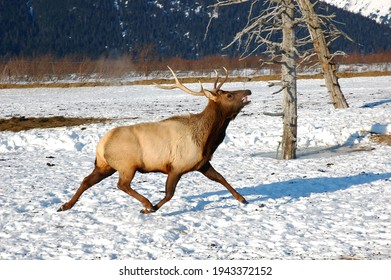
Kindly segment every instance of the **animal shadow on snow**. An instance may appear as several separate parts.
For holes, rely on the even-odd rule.
[[[361,108],[373,108],[384,104],[391,103],[391,99],[384,99],[386,100],[374,101],[376,102],[367,103],[361,106]]]
[[[249,203],[261,203],[269,199],[290,198],[283,203],[289,203],[302,198],[308,197],[312,194],[329,193],[347,189],[356,185],[370,183],[380,180],[387,180],[391,178],[391,173],[378,174],[370,173],[361,173],[353,176],[337,177],[300,178],[292,179],[287,181],[264,184],[259,184],[255,186],[236,188],[236,190],[244,196]],[[222,198],[219,200],[233,199],[227,190],[220,190],[218,191],[208,192],[197,195],[184,197],[190,202],[197,201],[197,205],[192,209],[190,209],[168,214],[169,215],[176,215],[188,212],[196,212],[204,210],[208,205],[218,202],[210,197],[218,196]],[[215,207],[216,208],[231,208],[237,206],[230,204],[229,205],[221,207],[221,205]],[[215,208],[214,207],[208,207],[209,209]]]

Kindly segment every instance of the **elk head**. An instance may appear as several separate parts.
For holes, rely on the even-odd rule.
[[[167,67],[171,72],[175,80],[175,85],[166,86],[156,85],[160,88],[165,89],[173,89],[177,88],[183,91],[192,95],[199,96],[204,96],[208,98],[216,106],[220,109],[226,118],[231,119],[235,118],[242,108],[247,105],[251,102],[247,97],[252,94],[250,90],[245,90],[227,91],[221,90],[222,85],[227,81],[228,77],[228,71],[224,66],[225,75],[224,79],[219,83],[219,76],[217,71],[215,70],[216,75],[216,79],[214,83],[214,87],[211,91],[204,88],[200,81],[200,91],[195,91],[191,90],[183,85],[178,79],[173,70],[168,66]]]

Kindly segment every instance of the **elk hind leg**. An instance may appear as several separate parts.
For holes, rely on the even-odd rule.
[[[212,181],[218,182],[227,188],[228,191],[233,195],[235,199],[242,203],[246,204],[248,203],[245,198],[234,189],[225,179],[221,174],[214,169],[212,165],[209,162],[204,166],[199,171]]]
[[[71,209],[83,193],[85,191],[94,185],[98,183],[104,179],[110,176],[116,172],[117,171],[107,165],[104,167],[100,167],[96,164],[94,169],[91,174],[90,174],[86,177],[85,177],[80,186],[72,198],[67,202],[62,205],[57,211],[57,212],[64,211]]]
[[[130,187],[130,185],[135,173],[135,171],[129,171],[131,172],[122,173],[121,171],[119,178],[118,184],[118,188],[136,199],[141,202],[141,204],[146,208],[143,210],[141,210],[141,213],[149,213],[154,212],[156,211],[154,207],[150,201],[145,197]]]

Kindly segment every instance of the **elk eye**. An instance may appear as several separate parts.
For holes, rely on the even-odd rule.
[[[230,93],[229,93],[226,95],[228,99],[232,99],[233,97],[234,96]]]

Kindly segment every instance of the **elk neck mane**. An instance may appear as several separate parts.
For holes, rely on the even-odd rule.
[[[209,100],[208,104],[202,112],[197,114],[190,114],[186,116],[174,116],[166,120],[174,120],[182,122],[188,123],[191,130],[192,138],[195,144],[202,149],[204,156],[211,156],[224,139],[226,129],[233,118],[227,117],[220,106],[213,101]]]

